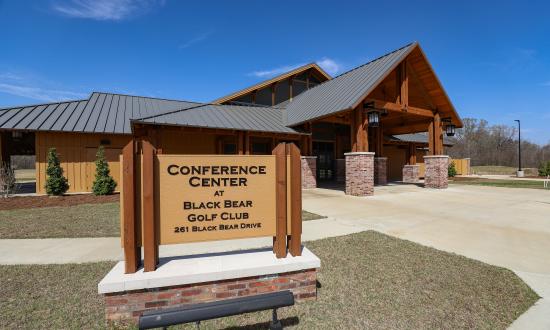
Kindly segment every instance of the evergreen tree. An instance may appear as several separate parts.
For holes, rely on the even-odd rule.
[[[450,161],[452,162],[448,165],[448,177],[455,177],[457,174],[456,166],[454,161]]]
[[[69,186],[67,179],[63,175],[63,169],[61,168],[59,158],[55,148],[50,148],[48,152],[48,163],[46,172],[47,176],[45,187],[48,195],[52,195],[59,196],[64,194],[68,190]]]
[[[542,163],[539,169],[539,176],[546,176],[550,175],[550,161],[549,161],[545,163]]]
[[[110,174],[109,166],[105,158],[103,146],[100,146],[96,154],[96,159],[95,163],[96,167],[96,171],[95,180],[92,187],[94,195],[108,195],[113,193],[117,185],[117,184]]]

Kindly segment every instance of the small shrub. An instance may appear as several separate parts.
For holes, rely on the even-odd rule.
[[[451,161],[449,165],[448,166],[448,177],[455,177],[457,174],[456,166],[454,161]]]
[[[96,167],[95,182],[94,180],[92,190],[95,195],[109,195],[113,193],[117,185],[117,184],[110,174],[109,166],[105,158],[103,146],[100,146],[96,154],[96,159],[95,163]]]
[[[47,161],[48,163],[46,172],[47,176],[45,187],[48,195],[60,196],[64,194],[68,190],[69,186],[67,179],[63,175],[63,169],[61,168],[59,158],[55,148],[50,148],[48,152],[48,156]]]
[[[16,191],[16,180],[14,168],[7,163],[0,163],[0,196],[4,198],[8,197]]]
[[[539,168],[539,176],[546,176],[550,175],[550,161],[544,163],[543,162]]]

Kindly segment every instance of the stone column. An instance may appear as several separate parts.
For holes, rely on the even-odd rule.
[[[418,183],[419,181],[419,170],[420,166],[418,165],[404,165],[403,170],[403,182],[406,183]]]
[[[383,185],[387,184],[387,157],[374,157],[374,183],[377,185]]]
[[[345,181],[345,173],[346,175],[345,168],[345,159],[336,159],[336,182],[339,183],[344,183]]]
[[[449,156],[445,155],[435,155],[431,156],[424,156],[425,168],[425,187],[428,188],[444,189],[448,187],[448,172]]]
[[[316,166],[317,156],[301,156],[301,165],[302,185],[302,189],[309,189],[317,187],[316,174]]]
[[[345,153],[345,180],[346,184],[345,191],[346,195],[361,196],[366,196],[373,195],[374,191],[374,152],[352,152],[350,153]]]

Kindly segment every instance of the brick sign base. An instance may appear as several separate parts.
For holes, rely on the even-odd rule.
[[[219,281],[167,287],[104,294],[106,317],[107,322],[111,324],[137,324],[139,317],[144,311],[175,307],[199,303],[215,301],[233,298],[286,290],[291,290],[297,301],[316,299],[317,293],[317,269],[309,269],[299,271],[277,274],[232,279]]]

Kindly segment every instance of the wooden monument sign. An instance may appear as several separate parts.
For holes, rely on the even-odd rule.
[[[154,271],[158,263],[158,245],[167,244],[273,236],[273,250],[277,258],[287,257],[287,248],[292,256],[301,256],[301,167],[299,150],[293,143],[280,143],[273,151],[273,155],[254,156],[250,155],[167,155],[158,150],[147,140],[133,140],[124,148],[122,159],[121,233],[124,252],[126,273],[136,273],[141,261],[141,245],[144,251],[144,271]]]

